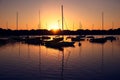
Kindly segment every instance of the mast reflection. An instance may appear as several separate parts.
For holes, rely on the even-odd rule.
[[[64,48],[62,52],[62,57],[61,62],[62,60],[61,65],[61,80],[64,80]]]

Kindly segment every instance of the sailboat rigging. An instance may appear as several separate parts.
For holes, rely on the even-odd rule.
[[[53,39],[54,40],[48,41],[44,44],[48,47],[57,48],[61,48],[70,46],[74,46],[74,43],[76,42],[65,42],[64,40],[64,34],[62,35],[63,37],[61,38],[55,38]],[[63,5],[61,5],[61,11],[62,15],[61,13],[62,19],[62,30],[64,30],[64,22],[63,15],[64,17],[63,10]]]
[[[97,43],[101,43],[102,44],[106,42],[107,40],[103,35],[104,22],[104,13],[102,11],[102,38],[94,38],[90,39],[90,42]]]

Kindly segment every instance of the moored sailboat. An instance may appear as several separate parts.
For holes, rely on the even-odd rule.
[[[57,48],[64,47],[74,46],[74,43],[76,42],[70,42],[64,41],[64,34],[63,37],[59,38],[55,38],[51,41],[45,43],[46,46],[49,47],[53,47]],[[64,26],[63,13],[63,5],[61,5],[62,17],[62,31]]]
[[[100,38],[94,38],[90,39],[90,42],[95,43],[99,43],[104,44],[107,40],[103,35],[103,34],[102,32],[102,37]],[[104,13],[102,11],[102,30],[103,32],[104,23]]]

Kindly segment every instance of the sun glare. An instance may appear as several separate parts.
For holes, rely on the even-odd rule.
[[[50,26],[50,30],[54,30],[55,31],[59,29],[60,29],[57,24],[53,24]]]

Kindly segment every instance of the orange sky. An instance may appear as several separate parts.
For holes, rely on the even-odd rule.
[[[73,30],[73,23],[74,25],[74,30],[80,29],[79,25],[81,22],[82,26],[82,29],[101,29],[101,17],[102,11],[104,12],[105,24],[104,29],[108,29],[112,28],[112,22],[113,24],[114,22],[114,26],[113,28],[119,28],[120,26],[120,4],[119,6],[120,2],[119,0],[0,0],[0,26],[1,28],[5,28],[16,29],[16,13],[18,10],[19,16],[19,28],[17,29],[27,29],[26,24],[27,24],[29,29],[38,29],[39,19],[39,11],[40,9],[41,17],[41,29],[46,29],[61,28],[61,4],[65,5],[64,6],[64,29],[68,29]],[[8,22],[8,27],[7,25]],[[94,28],[93,26],[94,23]]]

